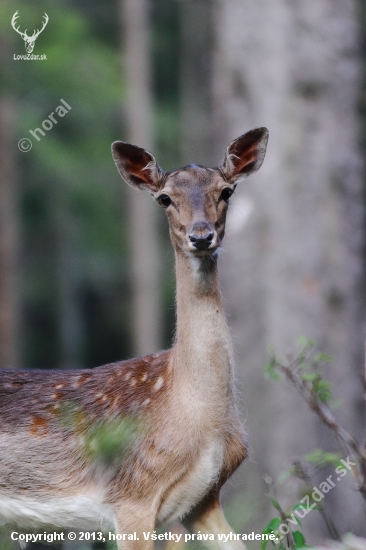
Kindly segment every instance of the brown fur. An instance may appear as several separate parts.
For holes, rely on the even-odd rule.
[[[0,518],[26,525],[48,524],[58,527],[88,526],[94,530],[98,520],[102,527],[114,527],[120,533],[138,532],[141,540],[118,543],[143,550],[151,547],[152,541],[145,541],[141,531],[152,531],[157,523],[182,518],[188,529],[214,533],[230,532],[219,505],[219,489],[246,456],[245,434],[239,420],[234,397],[231,341],[222,306],[217,273],[217,252],[224,236],[228,194],[240,177],[258,169],[263,159],[267,136],[266,129],[257,129],[236,140],[229,146],[224,164],[216,170],[192,165],[171,173],[163,173],[150,153],[140,148],[120,142],[113,144],[113,153],[118,169],[130,185],[148,190],[160,202],[165,203],[176,257],[177,300],[177,324],[175,345],[170,350],[89,370],[65,371],[0,371]],[[107,441],[99,448],[99,437],[107,437],[116,447],[106,455]],[[132,435],[119,435],[120,428],[132,430]],[[233,547],[242,546],[238,541],[230,541]],[[212,547],[220,547],[220,541],[211,542]]]

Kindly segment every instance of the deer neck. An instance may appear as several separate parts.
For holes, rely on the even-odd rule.
[[[209,258],[190,258],[180,252],[176,252],[176,277],[177,281],[176,298],[177,315],[176,342],[172,350],[176,374],[181,384],[190,386],[190,391],[196,393],[204,392],[219,393],[227,395],[232,382],[232,352],[231,341],[223,309],[218,279],[217,266],[217,257]]]

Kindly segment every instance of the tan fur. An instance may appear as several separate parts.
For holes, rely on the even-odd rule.
[[[232,347],[222,305],[217,274],[217,252],[224,235],[227,204],[221,193],[242,176],[240,171],[230,173],[230,185],[223,177],[223,168],[213,169],[191,166],[172,173],[163,173],[149,152],[118,141],[112,148],[118,169],[131,185],[148,189],[159,202],[162,195],[170,197],[171,203],[167,208],[171,239],[175,250],[177,289],[177,323],[175,344],[170,350],[89,370],[69,371],[1,371],[0,402],[0,521],[35,527],[115,528],[118,533],[138,533],[140,540],[119,542],[119,548],[149,549],[153,542],[144,540],[143,531],[152,531],[157,523],[182,518],[187,528],[216,534],[230,530],[220,509],[218,497],[220,488],[246,456],[244,431],[240,423],[234,399]],[[241,167],[256,160],[256,150],[262,155],[266,133],[261,129],[245,139]],[[110,456],[98,447],[100,434],[109,436],[117,445]],[[132,435],[118,435],[122,425],[132,431]],[[241,148],[234,142],[236,157]],[[221,543],[216,540],[213,546],[219,548]]]

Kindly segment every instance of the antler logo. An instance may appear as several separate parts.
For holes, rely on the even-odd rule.
[[[17,19],[19,17],[17,9],[12,18],[11,24],[14,30],[19,33],[22,38],[25,42],[25,48],[27,53],[32,53],[34,48],[35,42],[39,35],[44,29],[49,21],[49,17],[45,12],[44,17],[42,28],[39,30],[34,30],[33,35],[28,37],[27,32],[27,28],[24,32],[20,32],[19,27],[16,27]]]

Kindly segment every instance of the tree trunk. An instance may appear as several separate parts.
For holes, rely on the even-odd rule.
[[[263,380],[263,368],[267,361],[267,350],[272,345],[280,355],[295,349],[295,341],[301,335],[317,339],[319,349],[335,356],[335,365],[326,373],[333,382],[336,396],[345,400],[338,415],[348,427],[360,435],[362,402],[362,392],[358,377],[363,365],[364,301],[362,290],[363,260],[362,166],[358,144],[357,102],[360,85],[359,41],[354,0],[316,0],[288,2],[284,0],[219,0],[216,5],[215,90],[215,113],[218,160],[229,141],[255,126],[268,126],[270,134],[267,156],[258,175],[239,186],[237,196],[233,198],[226,241],[221,261],[227,309],[236,347],[239,374],[247,410],[246,415],[254,461],[243,472],[245,486],[258,495],[265,493],[261,476],[268,472],[274,479],[296,457],[319,447],[332,450],[334,443],[305,408],[292,388]],[[346,482],[326,497],[336,515],[335,519],[338,529],[362,526],[362,509],[356,493],[345,489]]]
[[[16,113],[14,100],[3,96],[0,100],[0,227],[0,367],[20,367],[20,352],[19,329],[20,318],[19,295],[19,238],[18,215],[18,176],[16,168],[16,145],[14,131]]]
[[[131,244],[131,277],[133,297],[132,318],[134,352],[139,355],[153,353],[161,347],[161,322],[159,288],[159,265],[157,219],[153,202],[147,194],[130,190],[128,197],[129,203],[129,237]],[[124,74],[126,78],[127,96],[124,108],[124,113],[127,130],[127,137],[123,139],[153,152],[152,112],[151,63],[149,52],[149,17],[147,0],[120,0],[123,35],[122,54],[124,58]]]
[[[60,369],[75,369],[84,367],[83,353],[85,338],[85,324],[83,316],[80,292],[81,285],[80,268],[80,250],[78,238],[79,233],[74,219],[68,210],[67,202],[62,195],[63,191],[57,191],[55,195],[54,211],[57,218],[58,245],[57,256],[58,269],[57,273],[58,277],[59,325],[60,353]]]
[[[182,121],[182,155],[183,163],[196,163],[209,166],[213,161],[212,144],[213,140],[212,129],[211,88],[212,66],[210,53],[212,42],[212,5],[211,0],[185,0],[180,2],[181,41],[181,99]]]

